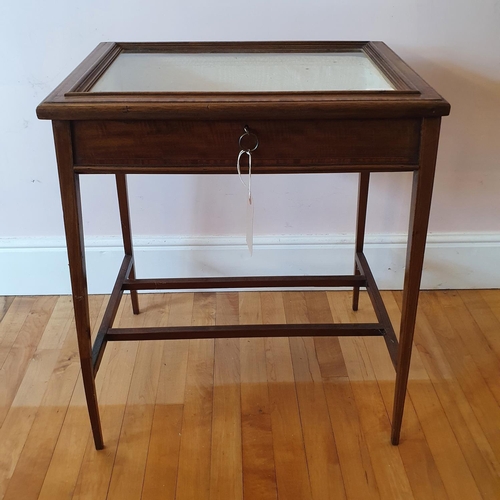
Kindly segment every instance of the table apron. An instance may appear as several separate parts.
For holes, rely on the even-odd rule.
[[[240,149],[238,141],[246,125],[258,137],[259,145],[253,156],[253,173],[307,173],[336,171],[343,172],[368,170],[373,171],[397,171],[416,170],[418,166],[422,119],[413,118],[396,119],[332,120],[311,120],[221,121],[125,120],[84,120],[71,122],[74,167],[76,171],[82,173],[102,172],[187,173],[235,173],[236,160]]]

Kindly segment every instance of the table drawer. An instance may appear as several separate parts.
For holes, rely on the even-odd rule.
[[[239,149],[238,141],[246,124],[259,140],[259,147],[253,154],[254,173],[308,172],[346,170],[350,168],[334,168],[375,165],[386,166],[385,170],[396,170],[416,165],[418,161],[421,119],[372,119],[368,120],[336,120],[254,121],[178,121],[156,120],[100,121],[76,121],[72,123],[74,166],[122,167],[152,170],[157,167],[160,171],[186,173],[234,173]]]

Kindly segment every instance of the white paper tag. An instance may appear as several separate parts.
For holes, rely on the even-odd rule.
[[[253,200],[251,190],[252,157],[251,151],[247,150],[241,150],[237,159],[237,172],[241,182],[248,190],[246,198],[246,241],[251,257],[253,253],[253,231],[254,211]],[[243,179],[241,172],[240,162],[241,158],[245,153],[248,157],[248,185]]]
[[[251,257],[253,254],[253,235],[254,213],[254,206],[252,197],[251,196],[247,198],[246,209],[246,241]]]

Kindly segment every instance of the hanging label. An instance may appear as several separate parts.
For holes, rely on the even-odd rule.
[[[251,256],[253,253],[253,232],[254,210],[251,188],[252,155],[250,150],[241,150],[238,156],[237,163],[237,170],[240,181],[248,190],[246,194],[246,240],[247,246]],[[245,182],[242,176],[240,163],[242,155],[248,155],[248,183]]]
[[[251,257],[253,254],[253,233],[254,211],[254,207],[252,197],[251,199],[251,195],[247,200],[246,207],[246,224],[247,228],[246,235],[246,241]]]
[[[251,256],[253,253],[253,240],[254,210],[254,206],[251,189],[252,161],[252,152],[258,148],[259,142],[257,135],[249,130],[248,126],[244,126],[244,133],[240,136],[239,141],[240,151],[237,160],[237,172],[240,180],[245,187],[249,189],[246,198],[246,242]],[[244,180],[241,173],[240,161],[243,155],[248,155],[248,185]],[[243,143],[248,141],[249,137],[253,141],[253,145],[245,147]]]

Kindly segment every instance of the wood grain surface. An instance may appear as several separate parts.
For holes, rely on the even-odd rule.
[[[500,406],[497,397],[497,375],[500,364],[497,335],[500,330],[500,291],[422,292],[414,341],[403,430],[399,447],[389,443],[395,373],[382,338],[272,338],[114,342],[106,351],[96,383],[101,405],[106,448],[96,452],[87,415],[70,300],[66,297],[27,297],[1,298],[0,344],[2,348],[3,420],[0,429],[0,499],[197,499],[208,500],[399,499],[499,499],[500,491]],[[302,324],[375,320],[366,291],[360,293],[358,311],[352,312],[352,292],[282,292],[141,294],[141,315],[133,314],[129,295],[121,303],[116,317],[117,326],[168,326],[289,323]],[[381,292],[391,319],[397,326],[401,315],[401,292]],[[98,327],[107,302],[103,296],[90,296],[89,311],[94,332]]]
[[[238,141],[246,125],[258,137],[259,145],[253,153],[254,173],[299,172],[314,172],[322,167],[358,165],[377,165],[386,170],[404,170],[418,163],[421,120],[414,118],[399,119],[329,120],[311,120],[223,121],[123,120],[73,121],[72,128],[75,167],[91,166],[151,167],[162,167],[172,173],[235,173],[235,160],[241,148]]]

